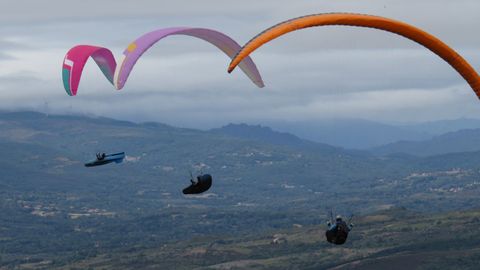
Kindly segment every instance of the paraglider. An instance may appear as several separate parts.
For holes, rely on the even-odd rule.
[[[64,87],[68,95],[72,96],[76,95],[83,69],[89,57],[91,57],[97,64],[109,82],[113,84],[113,80],[116,64],[113,54],[108,49],[101,47],[86,45],[79,45],[70,49],[66,55],[63,63],[62,76]]]
[[[239,44],[229,37],[219,32],[213,30],[200,28],[174,27],[176,28],[167,28],[153,31],[142,36],[130,44],[124,52],[118,68],[115,72],[114,84],[117,89],[122,89],[133,67],[137,61],[142,55],[145,52],[158,41],[170,35],[186,35],[198,38],[207,41],[228,55],[231,59],[240,48]],[[249,78],[259,87],[263,87],[264,85],[261,77],[252,59],[248,58],[240,64],[240,67]]]
[[[468,83],[480,99],[480,76],[466,60],[455,51],[439,39],[432,35],[420,29],[405,23],[387,18],[376,16],[360,14],[336,13],[327,13],[325,14],[317,14],[300,17],[285,21],[265,30],[246,43],[232,60],[228,68],[229,73],[245,58],[262,45],[269,42],[274,39],[290,32],[310,27],[320,26],[337,25],[363,27],[378,29],[394,33],[416,42],[422,45],[440,57],[453,67]]]
[[[212,184],[212,176],[209,174],[201,174],[196,177],[196,180],[194,180],[192,175],[190,173],[191,179],[190,178],[191,185],[184,189],[183,190],[183,194],[189,195],[190,194],[199,194],[209,190]]]
[[[142,55],[152,46],[157,42],[166,37],[172,35],[185,35],[195,37],[207,41],[222,51],[231,59],[240,48],[239,44],[225,34],[213,30],[201,28],[175,27],[177,28],[165,28],[150,32],[142,36],[131,43],[125,50],[122,58],[117,65],[114,57],[111,51],[102,47],[83,45],[76,46],[69,50],[65,57],[63,64],[62,75],[64,87],[68,95],[72,96],[76,95],[84,66],[89,57],[93,58],[109,81],[118,90],[123,88],[135,64]],[[251,58],[247,57],[240,63],[240,67],[249,78],[253,82],[259,87],[265,86],[256,66]]]
[[[347,239],[349,233],[353,227],[353,224],[350,223],[351,219],[353,216],[349,218],[349,219],[346,223],[341,216],[342,215],[337,215],[334,221],[333,219],[333,215],[331,212],[331,218],[328,222],[327,224],[328,228],[326,232],[325,233],[326,238],[328,242],[337,245],[341,245],[345,243]]]
[[[109,154],[101,153],[97,153],[96,155],[96,159],[92,161],[90,161],[84,164],[86,168],[87,167],[91,167],[103,165],[115,162],[116,163],[122,163],[125,157],[125,153],[124,152],[120,152],[120,153]]]

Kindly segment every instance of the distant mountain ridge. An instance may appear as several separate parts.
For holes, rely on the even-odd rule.
[[[439,135],[464,129],[473,129],[480,128],[480,120],[476,119],[464,119],[446,120],[409,124],[404,123],[386,124],[368,120],[358,119],[333,119],[329,120],[288,122],[276,121],[265,122],[265,124],[277,130],[290,133],[302,138],[312,141],[349,149],[359,149],[364,150],[400,141],[418,141],[427,140]]]
[[[454,132],[450,132],[433,138],[428,140],[412,142],[414,141],[402,141],[389,144],[379,147],[372,148],[370,151],[378,155],[386,155],[399,153],[403,153],[418,156],[427,156],[440,155],[450,153],[471,152],[480,151],[480,129],[467,129]]]
[[[263,125],[235,124],[231,123],[225,126],[205,131],[174,127],[160,123],[149,122],[136,124],[131,122],[101,117],[95,117],[55,115],[48,116],[44,114],[33,112],[16,112],[10,113],[0,112],[1,119],[5,120],[18,121],[28,124],[30,129],[38,129],[35,136],[46,136],[41,126],[42,121],[50,120],[65,123],[69,121],[79,121],[91,125],[112,125],[133,129],[141,127],[151,131],[157,130],[174,131],[192,133],[220,135],[269,144],[306,150],[311,150],[326,153],[347,153],[353,155],[359,154],[364,155],[368,152],[379,155],[404,154],[418,156],[428,156],[452,153],[480,151],[480,129],[467,129],[434,136],[423,133],[412,140],[402,140],[393,142],[359,151],[310,140],[298,136],[288,132],[279,131]],[[439,132],[469,126],[476,126],[480,121],[472,119],[459,119],[431,122],[400,127],[405,130],[412,129],[424,131]],[[347,141],[349,136],[361,141],[368,133],[358,135],[354,132],[349,133],[344,129],[338,131],[337,140]],[[3,132],[0,137],[11,136],[21,138],[28,135],[26,129],[17,134],[10,134],[14,129],[10,127],[8,132]],[[373,129],[372,133],[377,132],[379,127],[378,123],[358,120],[352,122],[359,123],[365,127],[370,125]],[[333,128],[336,124],[344,128],[348,127],[348,121],[341,121],[325,129],[333,132],[329,136],[334,135]],[[395,126],[389,127],[385,125],[393,134],[398,131]],[[406,135],[397,133],[398,137],[408,136],[408,131]],[[377,136],[390,136],[383,133]],[[373,136],[367,140],[376,140]],[[418,139],[425,136],[426,139]],[[295,132],[301,133],[299,129]]]
[[[462,118],[458,119],[434,121],[419,123],[398,123],[388,124],[362,119],[330,119],[292,122],[284,121],[262,121],[260,125],[251,123],[241,124],[230,124],[220,128],[214,128],[210,130],[214,133],[228,135],[246,139],[253,139],[280,145],[286,145],[298,147],[316,143],[326,146],[332,146],[336,148],[367,150],[402,141],[425,141],[446,133],[467,129],[480,129],[480,119],[473,119]],[[138,124],[148,127],[154,127],[175,128],[161,123],[148,122]],[[22,115],[38,114],[34,117],[47,117],[43,114],[30,112],[17,112],[13,118]],[[87,116],[90,120],[100,122],[113,120],[108,118]],[[136,124],[128,121],[115,120],[120,124],[132,125]],[[49,117],[61,117],[80,118],[84,116],[54,116]],[[241,127],[245,129],[247,125],[250,130],[240,131]]]
[[[258,125],[249,125],[244,123],[240,124],[233,124],[231,123],[220,128],[210,130],[210,132],[217,134],[222,134],[243,139],[259,141],[270,144],[287,146],[297,148],[313,148],[324,151],[342,151],[342,148],[331,146],[327,144],[319,143],[300,138],[289,133],[276,131],[269,127]]]
[[[306,139],[316,142],[349,149],[367,149],[375,146],[379,146],[403,139],[412,140],[420,140],[430,138],[430,135],[423,132],[419,132],[401,127],[360,119],[334,119],[330,120],[325,120],[310,122],[272,122],[267,124],[272,127],[283,132],[288,132],[300,137]]]

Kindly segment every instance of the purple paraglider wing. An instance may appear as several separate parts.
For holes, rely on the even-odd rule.
[[[208,42],[220,49],[232,59],[241,48],[239,44],[229,37],[217,31],[201,28],[175,27],[177,28],[166,28],[150,32],[142,36],[130,44],[124,52],[123,58],[115,71],[114,84],[117,89],[122,89],[126,82],[130,73],[138,59],[142,56],[143,53],[160,40],[171,35],[186,35],[199,38]],[[243,60],[239,65],[242,70],[258,87],[263,87],[264,85],[261,77],[256,66],[251,58],[249,57]]]
[[[116,67],[116,62],[111,51],[105,48],[101,47],[86,45],[78,45],[69,50],[64,59],[62,71],[62,75],[64,87],[68,95],[75,96],[77,92],[83,69],[89,57],[93,58],[107,79],[113,84],[113,79]]]

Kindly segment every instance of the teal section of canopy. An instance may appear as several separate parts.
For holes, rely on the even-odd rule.
[[[67,69],[63,68],[62,73],[63,82],[64,88],[69,96],[72,96],[69,83],[70,79],[70,71]]]

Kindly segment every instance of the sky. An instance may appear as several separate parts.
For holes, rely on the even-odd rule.
[[[319,121],[325,119],[359,118],[387,123],[429,121],[460,118],[480,118],[480,102],[460,75],[440,58],[416,43],[383,31],[346,27],[326,27],[306,29],[285,35],[261,47],[251,55],[267,86],[259,90],[238,68],[231,75],[226,72],[230,59],[205,41],[185,36],[172,36],[161,41],[145,53],[134,68],[124,88],[118,92],[105,78],[92,60],[86,64],[77,96],[71,97],[64,92],[61,76],[62,63],[66,52],[77,44],[90,44],[109,48],[118,60],[130,42],[145,33],[160,28],[183,26],[209,28],[225,33],[242,45],[261,31],[284,20],[309,14],[332,12],[351,12],[384,16],[412,24],[438,37],[466,58],[476,70],[480,70],[480,37],[478,33],[480,4],[479,0],[426,0],[414,1],[396,0],[286,1],[282,0],[242,1],[209,0],[195,1],[164,1],[158,0],[136,1],[112,0],[93,1],[47,0],[0,0],[0,110],[30,110],[59,114],[76,114],[110,117],[138,122],[155,121],[177,126],[208,129],[232,122],[258,123],[276,121]]]

